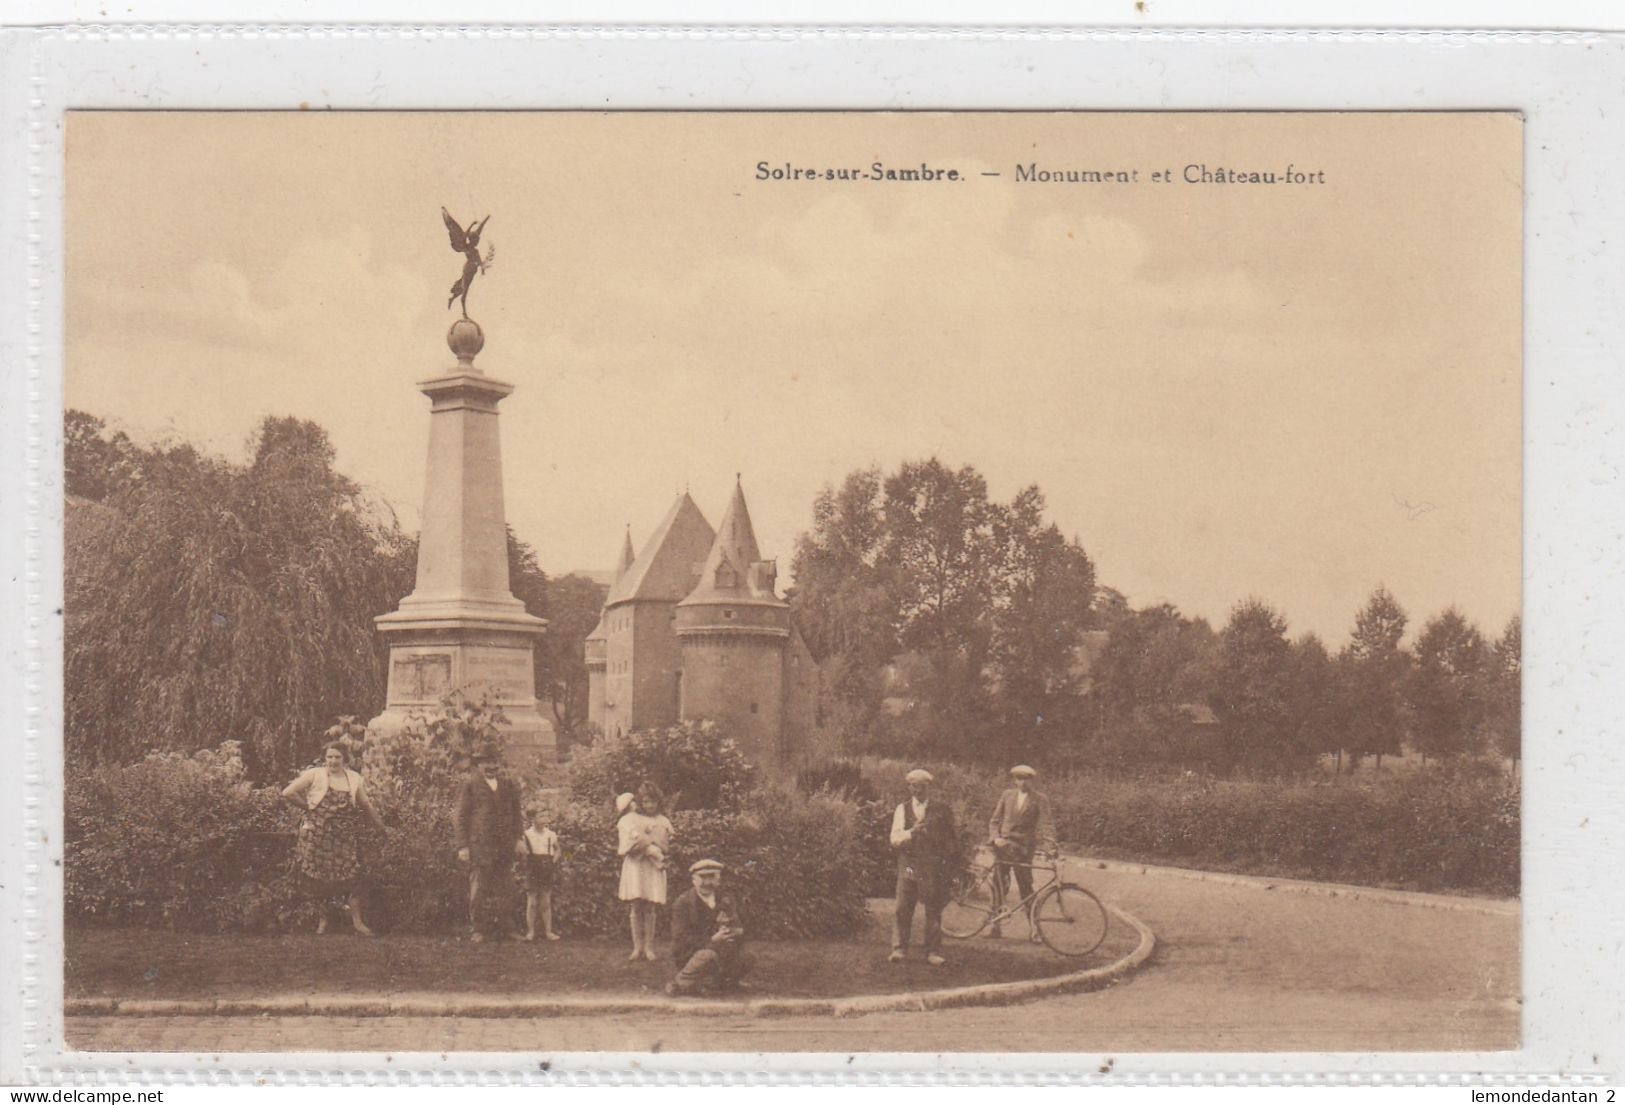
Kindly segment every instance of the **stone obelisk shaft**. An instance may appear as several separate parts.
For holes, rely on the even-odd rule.
[[[447,338],[460,361],[452,372],[420,382],[419,388],[431,401],[430,432],[415,590],[393,612],[376,618],[377,627],[391,642],[387,707],[371,725],[380,732],[397,730],[436,713],[443,697],[456,691],[472,701],[488,696],[511,721],[505,736],[511,760],[556,759],[556,738],[535,697],[534,641],[546,627],[510,592],[498,409],[498,403],[515,389],[513,385],[486,375],[471,363],[484,340],[475,324],[460,319]]]

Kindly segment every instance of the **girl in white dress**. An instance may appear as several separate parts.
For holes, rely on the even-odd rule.
[[[672,823],[662,814],[663,794],[652,782],[645,782],[639,787],[631,810],[623,815],[618,822],[618,853],[623,859],[618,897],[629,904],[629,917],[633,947],[628,960],[658,961],[655,945],[658,910],[667,901],[666,853],[670,850]]]

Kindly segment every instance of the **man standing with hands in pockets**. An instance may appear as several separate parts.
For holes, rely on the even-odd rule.
[[[888,961],[901,962],[906,958],[916,904],[924,905],[923,944],[928,965],[943,966],[941,918],[960,859],[960,847],[952,813],[946,802],[930,800],[929,791],[933,776],[918,767],[905,776],[911,796],[897,807],[890,834],[890,843],[899,856],[892,950]]]
[[[500,758],[494,749],[483,749],[475,758],[476,770],[468,777],[460,793],[456,816],[456,843],[459,861],[468,864],[470,921],[474,943],[505,933],[520,935],[508,909],[513,889],[511,874],[514,853],[524,829],[518,790],[514,782],[500,772]]]
[[[1056,836],[1048,799],[1032,790],[1036,771],[1028,765],[1019,765],[1009,770],[1013,786],[1002,793],[990,818],[989,837],[998,860],[994,883],[999,905],[1002,909],[1012,870],[1022,899],[1031,897],[1033,880],[1031,866],[1038,851],[1053,855],[1057,852]],[[1002,934],[996,923],[987,931],[986,936],[996,938]],[[1040,939],[1035,929],[1029,936],[1035,942]]]

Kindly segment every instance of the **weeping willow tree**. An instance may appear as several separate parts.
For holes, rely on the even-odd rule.
[[[65,721],[68,754],[79,763],[134,760],[155,749],[191,751],[230,739],[243,741],[249,773],[261,779],[277,778],[312,758],[335,715],[372,716],[384,702],[384,656],[371,620],[411,590],[415,548],[390,515],[333,468],[334,450],[319,425],[291,418],[266,418],[254,436],[247,464],[204,456],[188,448],[132,452],[125,443],[116,478],[97,485],[100,498],[69,500],[66,556]],[[80,414],[79,440],[106,440],[86,431]]]

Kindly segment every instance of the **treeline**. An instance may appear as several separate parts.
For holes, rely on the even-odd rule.
[[[1379,586],[1356,615],[1348,643],[1333,654],[1313,632],[1289,640],[1284,616],[1257,598],[1240,602],[1217,633],[1202,619],[1185,617],[1170,606],[1102,611],[1107,641],[1091,671],[1092,726],[1079,734],[1083,757],[1121,764],[1164,763],[1225,773],[1272,774],[1300,771],[1325,754],[1339,771],[1408,751],[1439,760],[1494,754],[1516,761],[1520,756],[1521,623],[1515,615],[1492,642],[1452,607],[1427,620],[1410,648],[1403,643],[1409,618],[1394,596]]]
[[[1085,550],[1043,518],[1044,498],[1033,486],[1005,504],[991,500],[980,473],[931,461],[906,463],[890,476],[866,468],[820,494],[794,557],[792,599],[799,625],[825,670],[830,712],[850,751],[1005,760],[1030,758],[1124,768],[1168,766],[1219,773],[1275,774],[1299,772],[1329,754],[1340,769],[1407,750],[1442,759],[1485,753],[1519,757],[1520,625],[1515,617],[1492,642],[1453,608],[1432,617],[1406,648],[1407,615],[1391,594],[1379,587],[1355,617],[1349,643],[1334,654],[1312,633],[1291,640],[1284,615],[1256,597],[1239,602],[1219,630],[1168,605],[1132,610],[1122,594],[1099,584]]]
[[[373,627],[373,617],[393,609],[415,584],[416,545],[388,508],[334,468],[334,449],[320,425],[289,417],[268,417],[256,428],[243,463],[208,455],[185,443],[145,447],[85,412],[66,412],[65,735],[68,755],[78,764],[130,763],[156,750],[188,753],[238,740],[251,778],[278,779],[313,758],[335,716],[373,717],[384,705],[387,650]],[[585,723],[587,681],[580,645],[598,617],[604,589],[576,576],[548,580],[530,547],[509,533],[511,587],[529,610],[551,622],[537,649],[537,689],[566,735]]]

